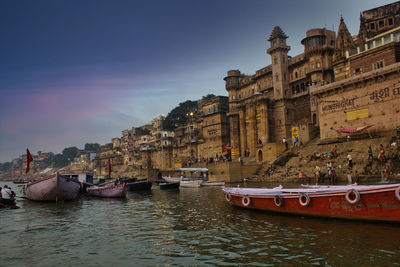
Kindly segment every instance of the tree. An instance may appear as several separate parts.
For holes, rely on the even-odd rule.
[[[57,168],[63,167],[67,165],[68,163],[63,154],[56,154],[54,157],[54,167]]]
[[[84,147],[84,150],[87,152],[97,152],[99,150],[100,144],[96,143],[86,143]]]
[[[163,122],[163,129],[171,131],[173,131],[177,126],[185,124],[188,118],[187,114],[191,113],[192,111],[195,115],[197,111],[197,102],[188,100],[184,102],[179,104],[180,105],[174,108],[174,109],[170,111]]]
[[[65,148],[62,152],[62,154],[67,161],[71,161],[77,156],[78,152],[79,151],[77,147],[67,147],[69,148]]]
[[[202,97],[203,101],[204,100],[210,99],[216,96],[213,94],[207,94],[207,95]]]
[[[0,163],[0,172],[9,172],[11,170],[12,164],[11,162],[6,162],[4,163]]]

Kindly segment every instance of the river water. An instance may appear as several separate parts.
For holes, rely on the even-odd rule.
[[[75,201],[60,203],[42,203],[19,199],[18,204],[21,208],[16,210],[0,209],[0,236],[2,247],[1,251],[0,266],[172,266],[289,266],[298,265],[345,266],[400,266],[400,225],[392,224],[302,217],[274,214],[237,208],[229,205],[219,187],[205,187],[196,189],[182,188],[177,191],[162,191],[153,185],[153,191],[145,193],[130,193],[127,199],[102,199],[82,197]],[[16,185],[11,184],[17,195],[21,195]]]

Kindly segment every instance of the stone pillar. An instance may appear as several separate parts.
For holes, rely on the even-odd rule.
[[[246,107],[247,123],[247,144],[250,152],[250,156],[253,157],[256,155],[256,145],[258,140],[257,139],[256,118],[256,113],[255,106],[254,104],[250,104]]]
[[[244,157],[244,153],[246,148],[247,148],[247,140],[246,135],[247,137],[246,124],[246,117],[245,108],[243,107],[242,106],[239,110],[240,131],[240,156]]]
[[[261,126],[262,132],[261,139],[263,144],[269,143],[270,141],[269,131],[268,112],[268,106],[266,102],[262,102],[261,104],[260,102],[261,118]]]
[[[238,158],[240,155],[240,148],[241,150],[240,143],[240,131],[239,114],[235,114],[230,116],[229,120],[230,124],[230,136],[231,154],[233,160]]]

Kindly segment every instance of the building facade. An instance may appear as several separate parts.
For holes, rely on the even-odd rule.
[[[288,56],[291,47],[286,44],[287,37],[280,27],[276,26],[273,30],[268,40],[270,48],[266,51],[270,56],[272,64],[259,70],[253,75],[244,75],[238,70],[230,70],[224,79],[229,96],[229,111],[228,115],[230,127],[230,138],[232,149],[232,158],[249,157],[259,162],[265,162],[275,159],[278,153],[284,149],[282,142],[283,138],[291,139],[297,137],[304,143],[314,137],[317,132],[316,123],[316,116],[311,115],[309,87],[313,84],[333,81],[332,59],[335,43],[335,33],[324,28],[320,29],[312,29],[306,32],[306,36],[301,42],[304,47],[304,53],[293,57]]]
[[[340,137],[342,131],[355,131],[367,128],[371,131],[389,131],[395,129],[400,123],[400,10],[400,1],[387,5],[365,11],[360,15],[360,28],[357,36],[351,37],[342,17],[340,22],[333,61],[333,67],[335,78],[331,84],[317,84],[310,87],[310,91],[312,98],[312,111],[317,113],[321,139]]]

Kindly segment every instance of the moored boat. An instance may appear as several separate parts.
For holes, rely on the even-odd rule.
[[[81,186],[80,182],[72,178],[69,178],[60,174],[58,172],[48,177],[36,180],[24,185],[23,190],[26,197],[31,200],[40,201],[56,201],[73,200],[77,198],[80,190]]]
[[[116,184],[114,183],[110,183],[103,186],[93,186],[89,187],[86,189],[88,194],[92,196],[108,198],[122,198],[126,197],[126,195],[127,187],[125,183]]]
[[[169,189],[178,189],[180,187],[180,183],[179,181],[177,182],[169,182],[161,183],[159,184],[160,188],[160,189],[164,190]]]
[[[180,187],[197,188],[199,188],[202,184],[203,181],[199,179],[191,179],[185,178],[187,179],[181,179],[180,183]]]
[[[203,186],[223,186],[225,185],[225,181],[204,181],[200,184]]]
[[[137,180],[132,182],[128,182],[126,183],[127,185],[128,191],[138,191],[151,190],[152,185],[152,181],[151,181],[148,179],[143,179],[141,180]]]
[[[328,217],[346,219],[353,219],[396,222],[400,222],[400,184],[393,184],[389,185],[347,186],[335,186],[325,187],[285,189],[281,187],[268,189],[256,188],[246,188],[224,187],[222,189],[225,194],[226,200],[230,202],[234,205],[246,208],[300,215],[304,215]]]
[[[174,177],[170,176],[166,176],[161,178],[163,179],[167,182],[180,182],[182,178],[183,177]]]

